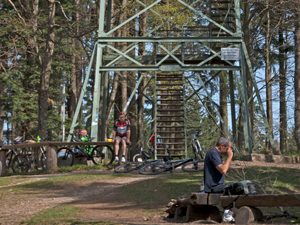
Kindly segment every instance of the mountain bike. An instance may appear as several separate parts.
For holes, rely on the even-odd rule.
[[[22,149],[9,149],[6,153],[6,168],[7,172],[10,172],[10,167],[12,166],[12,162],[16,155],[20,154],[20,150]],[[16,144],[20,143],[22,138],[24,137],[20,136],[19,136],[14,139],[14,144]]]
[[[192,131],[193,137],[192,143],[194,155],[194,157],[189,158],[185,159],[175,160],[172,161],[169,150],[167,148],[166,151],[167,151],[169,156],[164,158],[164,161],[150,164],[144,166],[139,169],[140,174],[152,175],[168,171],[172,172],[175,168],[182,166],[182,170],[186,172],[196,172],[204,170],[204,161],[205,153],[202,148],[196,137],[196,136],[200,136],[204,133],[198,128]],[[195,135],[196,130],[197,134]],[[199,157],[204,157],[202,158]]]
[[[7,163],[7,168],[9,168],[11,163],[11,165],[14,173],[23,172],[28,172],[31,166],[25,154],[26,150],[27,151],[26,147],[25,149],[13,149],[7,156],[7,161],[10,161],[8,162]],[[23,136],[17,136],[14,140],[14,144],[20,144],[24,142],[20,141],[23,139]]]
[[[43,146],[41,146],[37,148],[25,148],[19,149],[18,154],[13,158],[12,163],[12,168],[13,172],[24,172],[33,171],[36,164],[36,169],[38,169],[38,163],[39,165],[38,159],[40,159],[40,164],[42,169],[46,170],[46,151]],[[33,138],[24,142],[21,141],[23,137],[22,136],[18,136],[15,140],[15,144],[28,143],[34,143],[41,140],[45,140],[45,138],[41,139],[39,139]]]
[[[57,157],[57,163],[58,167],[67,166],[72,166],[74,162],[74,158],[85,158],[88,160],[92,160],[95,165],[97,165],[100,163],[104,165],[108,165],[112,163],[114,159],[114,153],[112,149],[109,145],[105,146],[97,146],[93,147],[88,145],[82,146],[77,145],[70,148],[68,147],[63,147],[59,149],[58,148]],[[72,142],[76,142],[81,141],[77,136],[76,138],[77,133],[67,133],[67,135],[71,135],[71,140]],[[94,138],[90,138],[89,141],[90,141]]]
[[[202,136],[203,134],[202,130],[200,128],[196,128],[196,129],[191,131],[190,135],[192,136],[192,148],[194,155],[195,156],[193,161],[187,163],[182,166],[182,170],[186,172],[195,172],[200,171],[204,169],[204,164],[205,152],[202,147],[200,143],[197,138],[198,137]]]
[[[131,172],[135,170],[139,170],[142,167],[148,164],[159,162],[163,161],[161,160],[163,159],[151,160],[147,160],[153,157],[149,155],[149,153],[144,151],[143,148],[141,148],[140,153],[136,154],[133,158],[133,162],[131,162],[119,165],[120,166],[115,167],[114,171],[117,173],[126,173]],[[136,160],[138,161],[135,161]],[[144,161],[141,161],[142,160]]]
[[[142,162],[148,159],[153,158],[154,158],[154,147],[151,147],[147,153],[142,147],[139,153],[138,153],[133,156],[133,162]]]

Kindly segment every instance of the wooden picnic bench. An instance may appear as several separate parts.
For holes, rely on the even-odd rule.
[[[10,145],[6,145],[1,147],[0,150],[0,177],[5,175],[6,173],[6,153],[9,149],[30,148],[38,147],[43,146],[47,146],[46,151],[46,165],[47,169],[51,170],[57,166],[57,146],[61,146],[82,145],[88,145],[105,146],[109,146],[114,144],[111,142],[104,141],[92,142],[56,142],[44,141],[46,142],[34,143],[29,143]]]
[[[192,195],[186,198],[180,198],[169,203],[166,212],[170,214],[170,217],[174,217],[175,221],[181,217],[185,217],[185,221],[188,222],[192,220],[199,220],[214,221],[220,223],[222,220],[222,214],[217,206],[219,203],[224,208],[232,208],[234,201],[235,207],[235,224],[248,224],[254,221],[258,221],[263,220],[263,214],[260,209],[255,207],[268,207],[293,206],[300,207],[300,194],[267,194],[245,195],[240,195],[224,196],[223,194],[201,193],[193,193]]]

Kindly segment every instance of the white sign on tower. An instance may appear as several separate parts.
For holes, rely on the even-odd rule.
[[[221,48],[221,60],[239,60],[240,56],[239,58],[239,48]]]

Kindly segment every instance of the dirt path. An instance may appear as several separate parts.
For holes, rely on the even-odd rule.
[[[164,204],[159,203],[157,204],[154,203],[146,205],[131,205],[125,202],[121,202],[115,197],[122,192],[123,188],[132,184],[161,176],[166,176],[166,174],[152,176],[148,176],[136,174],[128,177],[120,177],[112,179],[105,179],[89,181],[79,181],[72,184],[73,186],[61,185],[50,191],[46,187],[44,192],[42,188],[36,188],[32,187],[25,191],[17,187],[22,184],[29,184],[35,181],[56,177],[78,174],[113,174],[113,171],[87,171],[85,172],[76,172],[61,174],[31,175],[25,176],[26,180],[9,185],[0,186],[0,201],[1,205],[0,214],[0,224],[19,224],[20,221],[29,219],[43,210],[56,206],[69,203],[81,209],[83,213],[77,218],[82,218],[89,221],[110,221],[119,224],[170,224],[170,220],[165,217],[167,216],[163,211]],[[281,164],[256,162],[246,162],[246,166],[252,166],[259,167],[267,165],[271,167],[292,168],[300,169],[300,164]],[[235,161],[231,163],[231,168],[236,168],[245,167],[245,162]],[[199,224],[199,222],[191,222],[187,224]],[[160,212],[156,211],[150,211],[154,209],[160,209]],[[175,172],[182,172],[178,168]]]
[[[110,174],[114,171],[89,171],[87,172],[75,172],[63,174],[36,175],[32,176],[26,176],[29,180],[11,185],[8,185],[0,187],[0,200],[1,204],[0,215],[0,224],[19,224],[20,221],[29,219],[36,214],[46,209],[63,204],[70,203],[82,198],[89,196],[92,198],[99,197],[106,195],[114,190],[114,189],[122,187],[132,183],[153,178],[158,176],[144,176],[137,174],[130,177],[121,177],[113,179],[102,179],[99,181],[89,181],[79,182],[71,187],[63,187],[62,190],[45,193],[41,193],[41,191],[33,190],[35,191],[20,194],[21,190],[11,188],[23,184],[28,184],[32,182],[54,177],[78,174]],[[18,193],[18,195],[14,194]]]

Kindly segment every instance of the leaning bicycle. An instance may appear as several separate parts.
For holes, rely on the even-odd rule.
[[[68,147],[63,147],[59,149],[58,148],[57,157],[57,163],[58,167],[67,166],[72,166],[74,163],[74,159],[77,158],[86,158],[86,160],[92,160],[92,162],[96,165],[100,164],[104,165],[108,165],[112,163],[114,159],[114,153],[111,147],[107,145],[108,146],[95,146],[95,147],[87,145],[79,146],[80,145],[75,145],[70,148]],[[75,136],[79,134],[73,133],[67,133],[67,135],[71,135],[71,140],[72,142],[76,142],[81,141],[80,139]],[[90,138],[90,140],[88,141],[90,141],[94,138]]]
[[[204,133],[198,128],[194,130],[193,129],[192,134],[193,134],[192,147],[194,153],[194,157],[188,158],[186,159],[174,160],[170,157],[170,153],[168,149],[165,151],[167,151],[169,156],[164,158],[164,161],[151,164],[141,167],[139,171],[141,174],[152,175],[157,174],[168,171],[172,172],[175,168],[182,166],[183,167],[181,167],[184,172],[196,172],[204,170],[204,161],[205,153],[196,137],[197,136],[200,136]],[[195,132],[197,132],[196,136],[195,134]]]
[[[191,131],[190,135],[192,136],[192,149],[194,154],[194,158],[193,161],[187,163],[182,166],[182,170],[186,172],[195,172],[200,171],[204,169],[204,164],[205,152],[202,147],[200,143],[197,138],[198,137],[202,136],[203,134],[202,130],[199,128],[196,129]]]
[[[140,153],[136,154],[133,158],[133,162],[122,164],[114,168],[115,173],[127,173],[131,172],[135,170],[139,170],[142,167],[148,164],[150,164],[160,162],[162,161],[162,159],[152,160],[150,160],[153,156],[143,150],[143,148],[141,148]],[[138,161],[135,161],[136,160]]]

